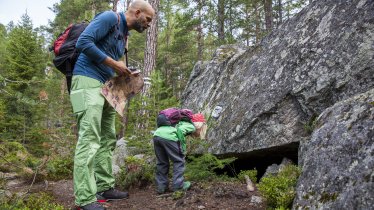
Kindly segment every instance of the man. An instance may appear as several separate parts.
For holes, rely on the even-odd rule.
[[[72,83],[71,95],[70,95],[73,111],[77,118],[77,123],[79,130],[78,141],[76,147],[74,161],[74,186],[75,202],[77,206],[84,210],[101,210],[106,209],[97,202],[97,195],[109,200],[114,200],[127,198],[129,196],[127,192],[122,192],[114,189],[115,180],[112,171],[112,155],[116,144],[115,121],[115,111],[100,93],[102,85],[115,74],[120,75],[126,74],[131,75],[131,71],[127,68],[124,62],[119,60],[124,54],[125,38],[130,30],[135,30],[140,33],[147,29],[155,14],[154,10],[149,3],[142,0],[135,0],[125,13],[117,13],[109,11],[98,14],[90,23],[78,39],[76,46],[77,50],[81,53],[74,68]]]

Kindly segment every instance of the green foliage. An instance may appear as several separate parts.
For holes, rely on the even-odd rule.
[[[17,142],[3,142],[5,143],[0,143],[0,156],[3,158],[0,158],[0,171],[5,172],[22,172],[22,171],[24,167],[28,167],[32,168],[36,166],[40,161],[31,156],[23,145]]]
[[[183,198],[186,193],[185,191],[180,190],[178,191],[173,192],[172,196],[173,200],[177,200]]]
[[[72,178],[73,174],[73,166],[74,168],[73,156],[69,156],[65,157],[55,156],[54,158],[47,163],[47,167],[46,168],[48,176],[47,174],[48,179],[57,180]]]
[[[62,210],[66,209],[64,207],[60,205],[55,203],[53,197],[50,195],[46,193],[35,193],[37,194],[32,194],[26,198],[22,200],[15,198],[11,200],[7,201],[5,200],[0,202],[0,204],[2,209],[23,210],[51,210],[49,209],[58,210]]]
[[[52,10],[56,15],[52,25],[56,36],[66,28],[70,24],[76,22],[80,22],[86,20],[90,21],[94,16],[100,12],[105,11],[110,9],[109,5],[109,1],[99,0],[92,1],[88,0],[63,0],[54,4]]]
[[[141,187],[153,182],[154,178],[155,169],[155,165],[153,164],[148,163],[143,159],[137,158],[133,156],[128,156],[125,160],[125,164],[126,168],[122,168],[122,170],[116,180],[117,181],[117,185],[121,187],[123,189],[127,189],[133,187]]]
[[[240,171],[240,172],[237,177],[239,177],[237,178],[241,181],[245,181],[245,175],[246,175],[250,178],[252,182],[257,182],[257,170],[255,169],[251,170],[244,170]]]
[[[196,154],[205,153],[207,152],[210,145],[206,140],[203,140],[199,138],[193,138],[188,136],[187,141],[187,154],[193,154],[198,153]]]
[[[258,188],[261,193],[266,199],[269,206],[275,208],[290,208],[291,205],[296,194],[295,189],[298,178],[300,174],[300,169],[295,165],[287,165],[276,175],[270,175],[261,179],[259,185],[258,183]]]
[[[198,157],[188,156],[189,161],[187,162],[186,167],[185,176],[187,180],[196,181],[210,181],[214,179],[219,178],[217,174],[215,172],[216,169],[222,169],[226,166],[233,162],[236,159],[234,158],[218,159],[217,157],[211,154],[207,153],[200,156]]]
[[[34,29],[29,16],[25,13],[21,18],[21,22],[13,27],[5,36],[6,52],[4,52],[4,62],[1,66],[0,73],[0,83],[5,85],[0,85],[0,118],[0,135],[2,141],[16,141],[21,142],[27,148],[29,152],[39,157],[45,155],[45,149],[41,146],[48,141],[48,137],[43,133],[43,129],[41,125],[42,117],[40,114],[46,108],[38,99],[39,91],[43,88],[44,72],[47,63],[45,53],[43,38],[39,37]]]
[[[317,120],[318,116],[316,115],[314,115],[309,119],[308,124],[307,122],[304,126],[305,131],[309,134],[311,134],[314,130],[315,129],[317,124]]]

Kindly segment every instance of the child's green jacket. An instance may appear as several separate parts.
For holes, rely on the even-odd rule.
[[[194,132],[196,130],[193,124],[193,123],[185,121],[180,121],[175,127],[171,126],[161,126],[155,131],[154,136],[157,136],[162,138],[166,140],[175,141],[180,141],[181,147],[184,154],[186,151],[186,143],[185,136],[190,134]]]

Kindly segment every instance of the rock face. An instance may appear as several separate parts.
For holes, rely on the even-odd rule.
[[[301,166],[303,170],[298,182],[297,191],[297,195],[294,205],[294,209],[306,209],[306,207],[313,209],[372,209],[374,206],[374,159],[373,155],[374,147],[374,89],[367,92],[338,103],[324,111],[320,116],[317,123],[317,128],[313,133],[311,140],[301,145]]]
[[[293,209],[373,209],[374,131],[374,0],[345,1],[341,0],[321,0],[314,1],[294,17],[283,24],[266,37],[258,46],[247,49],[236,46],[224,46],[217,50],[211,61],[196,64],[182,98],[182,107],[205,113],[208,118],[207,140],[210,144],[209,151],[215,154],[242,157],[266,156],[288,151],[290,145],[300,145],[298,156],[299,164],[302,168],[302,174],[298,182],[297,193]]]
[[[374,1],[370,0],[344,1],[326,0],[324,1],[315,1],[266,37],[258,46],[248,49],[232,46],[225,46],[218,50],[210,62],[199,63],[195,66],[186,89],[182,98],[182,106],[196,111],[200,111],[209,117],[207,139],[211,143],[210,152],[217,154],[241,154],[266,148],[284,145],[294,142],[302,142],[310,139],[310,134],[306,131],[305,126],[326,109],[337,102],[366,91],[374,86]]]

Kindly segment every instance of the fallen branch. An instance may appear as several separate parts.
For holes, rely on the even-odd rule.
[[[172,196],[173,193],[165,193],[167,194],[162,194],[155,197],[157,198],[163,198]]]

